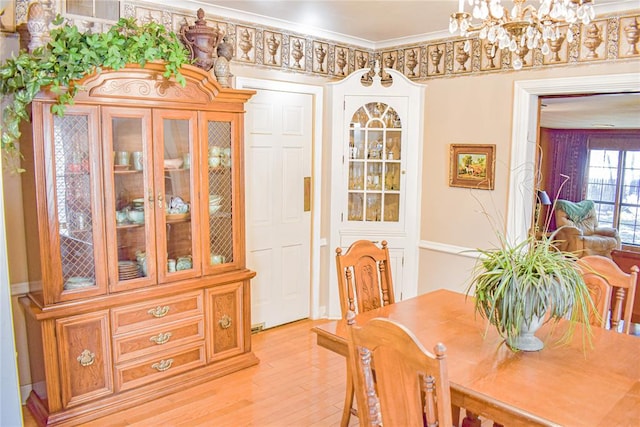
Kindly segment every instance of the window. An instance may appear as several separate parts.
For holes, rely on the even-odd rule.
[[[111,21],[118,21],[120,14],[119,0],[66,0],[66,12],[70,14],[101,19]]]
[[[595,202],[598,214],[599,225],[618,228],[623,245],[640,245],[640,144],[637,140],[633,141],[603,141],[590,141],[587,180],[587,198]]]

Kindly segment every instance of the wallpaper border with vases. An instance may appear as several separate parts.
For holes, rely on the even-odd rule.
[[[506,49],[492,49],[488,42],[475,37],[467,39],[455,37],[427,41],[374,50],[267,26],[216,16],[205,15],[208,25],[213,27],[218,26],[227,35],[227,40],[234,48],[234,57],[232,61],[246,65],[333,78],[342,78],[357,69],[370,67],[374,60],[379,60],[382,66],[400,71],[412,80],[421,81],[436,78],[513,71],[511,64],[515,54]],[[551,45],[550,55],[543,55],[539,48],[520,53],[524,64],[522,69],[541,69],[604,62],[636,60],[640,59],[640,29],[640,10],[612,16],[599,16],[587,26],[581,25],[571,44],[565,39]],[[125,17],[135,17],[140,21],[154,20],[177,32],[184,23],[193,25],[197,12],[180,8],[161,8],[156,4],[140,1],[130,1],[124,0],[121,13]],[[103,31],[109,24],[96,21],[67,17],[67,21],[75,24],[82,30]],[[29,0],[16,0],[16,23],[26,22]],[[54,10],[61,11],[60,1],[49,0]],[[464,46],[468,39],[471,48],[465,51]],[[566,28],[561,28],[561,33],[566,34]]]

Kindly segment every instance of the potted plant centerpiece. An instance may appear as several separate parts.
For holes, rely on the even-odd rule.
[[[474,267],[467,292],[474,294],[476,311],[490,322],[513,350],[537,351],[543,348],[543,342],[533,334],[545,321],[557,321],[565,317],[571,324],[561,340],[568,339],[572,336],[577,322],[585,323],[584,331],[590,335],[589,313],[593,305],[588,289],[576,264],[576,256],[570,253],[559,251],[554,244],[554,234],[538,236],[531,235],[523,241],[511,244],[503,234],[497,233],[500,242],[497,248],[479,251],[480,255]]]

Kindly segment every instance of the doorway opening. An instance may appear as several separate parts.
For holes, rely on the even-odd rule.
[[[507,235],[515,241],[521,241],[527,238],[533,216],[534,200],[533,194],[536,189],[535,172],[537,147],[538,143],[538,110],[540,97],[557,95],[601,94],[640,92],[640,76],[636,73],[551,79],[520,81],[514,83],[514,101],[511,152],[511,163],[513,172],[510,179],[507,215]]]

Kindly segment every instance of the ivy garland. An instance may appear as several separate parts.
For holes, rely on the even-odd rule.
[[[1,135],[0,149],[7,155],[18,154],[16,143],[20,137],[20,122],[29,120],[27,107],[42,88],[48,87],[57,97],[57,101],[52,107],[52,112],[59,116],[63,116],[67,105],[73,105],[74,96],[83,87],[73,83],[87,75],[101,72],[103,68],[118,70],[130,63],[136,63],[142,66],[151,61],[161,60],[165,62],[164,78],[175,77],[176,81],[183,86],[187,83],[179,70],[182,65],[190,63],[189,54],[174,32],[170,32],[163,25],[153,22],[138,24],[134,18],[122,18],[105,33],[81,33],[76,26],[63,25],[51,30],[48,44],[31,52],[21,51],[18,56],[5,61],[0,67],[0,96],[13,96],[4,110],[0,127]],[[54,25],[62,25],[63,19],[59,14],[54,21]]]

